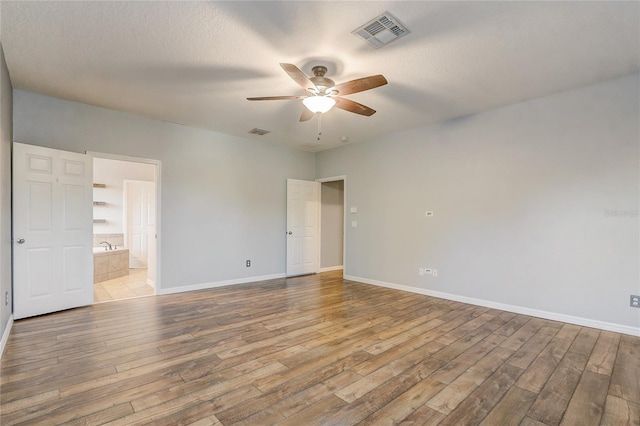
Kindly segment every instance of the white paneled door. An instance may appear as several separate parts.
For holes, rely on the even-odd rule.
[[[149,255],[155,256],[155,232],[156,222],[155,199],[155,182],[144,181],[124,180],[124,196],[126,217],[125,226],[125,230],[127,245],[129,249],[129,264],[130,268],[147,268]],[[151,263],[155,266],[155,257]],[[153,236],[153,240],[149,239]]]
[[[13,143],[13,204],[14,318],[18,319],[86,305],[93,304],[92,199],[92,160],[86,155],[17,143]]]
[[[319,205],[320,183],[311,181],[287,179],[287,257],[286,272],[287,276],[292,276],[316,273],[319,266],[318,252],[319,242]]]

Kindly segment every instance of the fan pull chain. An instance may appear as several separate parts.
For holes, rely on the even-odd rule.
[[[317,141],[319,142],[321,138],[322,133],[321,132],[321,119],[322,113],[318,113],[318,132]]]

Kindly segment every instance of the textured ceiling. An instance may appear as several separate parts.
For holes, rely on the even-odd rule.
[[[340,137],[347,136],[352,144],[387,134],[604,81],[640,70],[640,2],[364,2],[148,2],[80,1],[1,2],[0,37],[14,88],[119,110],[145,116],[313,151],[341,145]],[[317,119],[300,124],[301,101],[248,102],[247,96],[296,95],[305,93],[278,67],[280,62],[292,63],[308,72],[315,61],[330,62],[330,77],[337,82],[382,73],[390,84],[347,97],[379,111],[369,118],[335,109],[323,116],[321,146],[307,147],[316,141]],[[412,33],[376,51],[350,32],[385,11],[391,11]],[[264,137],[246,133],[255,126],[272,131]]]

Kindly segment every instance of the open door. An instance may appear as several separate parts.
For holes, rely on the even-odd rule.
[[[286,272],[287,276],[292,276],[316,273],[319,267],[318,247],[319,243],[319,205],[320,183],[311,181],[287,179],[287,257]]]
[[[18,319],[86,305],[93,304],[92,197],[92,160],[86,155],[17,143],[13,143],[13,164],[14,318]]]
[[[126,245],[129,249],[129,268],[148,268],[150,255],[155,256],[155,224],[156,219],[155,196],[155,183],[148,181],[124,180],[123,185],[125,223],[125,237]],[[155,259],[151,259],[152,267],[155,268]],[[153,241],[149,237],[154,236]]]

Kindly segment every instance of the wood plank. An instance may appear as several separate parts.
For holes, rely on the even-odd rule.
[[[558,328],[554,326],[543,326],[525,343],[521,346],[513,356],[508,360],[509,364],[523,369],[527,368],[531,363],[535,359],[557,332]]]
[[[608,395],[606,399],[604,411],[601,421],[601,425],[640,425],[640,404],[629,401],[610,395]]]
[[[569,349],[569,351],[587,356],[591,354],[592,350],[598,339],[600,331],[592,328],[583,327],[578,335]]]
[[[360,351],[338,361],[315,369],[308,369],[305,371],[297,371],[297,374],[289,380],[252,399],[251,404],[242,405],[223,410],[216,413],[217,418],[225,424],[238,422],[260,411],[268,408],[282,400],[298,393],[309,387],[322,382],[341,373],[352,365],[354,365],[369,357],[371,355],[363,351]]]
[[[420,407],[404,419],[402,420],[401,424],[405,426],[413,425],[420,426],[434,426],[439,425],[446,416],[438,411],[432,409],[425,404]]]
[[[567,353],[538,395],[534,403],[526,415],[533,419],[548,424],[559,424],[581,376],[587,361],[587,356],[576,353],[568,352]]]
[[[591,425],[598,426],[603,413],[609,384],[609,377],[588,371],[584,371],[580,380],[571,398],[568,406],[562,418],[561,425],[571,425],[580,424],[586,426]]]
[[[425,404],[425,402],[441,390],[445,385],[435,380],[427,378],[421,381],[393,400],[366,418],[359,424],[363,425],[395,425],[401,422],[419,408]]]
[[[531,318],[519,329],[507,338],[500,346],[515,351],[517,350],[526,342],[544,325],[546,321],[538,318]]]
[[[341,399],[331,394],[326,397],[318,403],[314,404],[309,407],[282,421],[278,422],[278,425],[283,426],[319,425],[324,423],[328,413],[333,413],[348,404]]]
[[[506,348],[497,347],[452,382],[436,395],[427,402],[427,406],[446,415],[450,413],[461,403],[514,353]]]
[[[617,353],[620,340],[620,336],[619,334],[607,331],[601,331],[600,335],[591,354],[585,369],[592,372],[609,376],[612,374],[613,368]]]
[[[440,424],[443,426],[451,425],[452,426],[477,424],[482,421],[517,379],[523,370],[506,363],[500,366],[490,377],[467,398],[452,411]]]
[[[526,370],[520,377],[516,385],[524,389],[535,393],[539,393],[568,350],[573,341],[579,332],[580,327],[569,325],[564,325],[561,329],[544,348]]]
[[[480,424],[482,426],[491,426],[495,425],[506,426],[515,426],[520,425],[530,407],[534,403],[537,393],[530,392],[516,386],[512,386],[507,392],[501,400],[497,403]]]
[[[441,366],[442,362],[438,360],[430,359],[424,361],[400,375],[395,377],[388,381],[382,386],[376,388],[331,415],[327,416],[327,423],[340,422],[352,424],[360,422],[377,411],[381,408],[407,391],[429,374]]]
[[[636,338],[628,335],[621,335],[621,337],[611,379],[609,394],[630,401],[640,404],[640,338]]]

